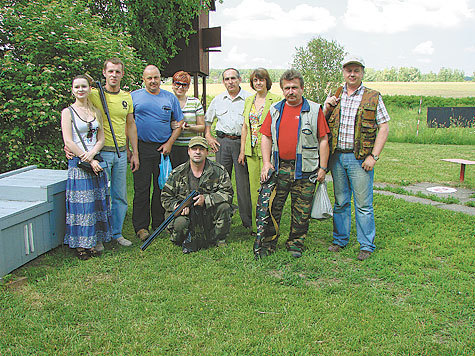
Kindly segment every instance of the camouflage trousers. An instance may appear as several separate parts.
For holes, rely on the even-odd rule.
[[[290,192],[291,198],[291,223],[289,235],[286,245],[287,249],[297,248],[302,249],[309,225],[309,220],[313,199],[316,184],[306,178],[297,180],[294,179],[294,166],[292,163],[281,161],[279,170],[276,180],[275,193],[267,193],[273,197],[270,208],[265,217],[257,217],[258,233],[261,224],[264,231],[260,237],[260,244],[263,249],[267,250],[267,254],[274,252],[280,234],[279,229],[280,222],[287,197]],[[259,218],[263,219],[263,223],[259,224]],[[259,216],[259,207],[257,213]],[[264,214],[261,211],[260,215]]]
[[[227,203],[222,203],[215,207],[208,208],[192,207],[188,216],[178,216],[169,227],[171,236],[170,240],[174,243],[180,246],[187,247],[191,252],[214,245],[220,240],[224,240],[229,233],[231,225],[232,211],[231,205]]]

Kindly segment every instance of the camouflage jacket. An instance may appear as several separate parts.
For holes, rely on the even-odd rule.
[[[224,202],[232,204],[233,196],[233,190],[231,181],[227,172],[223,166],[213,161],[206,159],[205,167],[202,175],[199,179],[199,193],[204,195],[206,208],[214,207]],[[167,213],[172,212],[177,203],[181,203],[191,192],[189,181],[190,164],[189,161],[173,169],[162,191],[161,196],[162,204]]]

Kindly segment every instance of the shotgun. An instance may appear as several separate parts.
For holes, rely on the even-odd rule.
[[[147,248],[156,237],[172,222],[175,218],[179,216],[184,208],[191,205],[194,197],[199,195],[199,191],[193,190],[180,204],[162,223],[147,239],[140,248],[143,252]]]
[[[109,125],[116,150],[118,157],[120,159],[120,155],[118,146],[112,124],[109,111],[104,92],[104,90],[100,81],[96,81],[97,86],[98,88],[101,101],[104,111],[108,120]]]

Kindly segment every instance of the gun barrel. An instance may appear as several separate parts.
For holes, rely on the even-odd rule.
[[[104,111],[108,120],[109,125],[111,132],[111,133],[116,150],[118,156],[120,159],[120,154],[119,149],[114,131],[107,104],[104,92],[104,90],[100,81],[96,81],[98,88],[101,101]]]
[[[152,233],[142,245],[140,248],[143,252],[152,242],[168,225],[175,217],[172,213],[168,218],[164,220],[160,226]]]
[[[151,243],[177,216],[179,216],[182,210],[189,205],[189,204],[195,196],[199,195],[198,191],[194,190],[180,203],[180,204],[162,223],[147,239],[140,248],[143,252]]]

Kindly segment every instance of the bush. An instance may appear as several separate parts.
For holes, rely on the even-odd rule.
[[[74,76],[87,72],[97,79],[101,78],[103,61],[108,57],[119,56],[126,64],[127,69],[125,81],[134,86],[141,74],[144,65],[136,56],[133,49],[127,45],[128,37],[100,27],[98,17],[92,16],[82,1],[55,1],[38,0],[27,2],[16,2],[0,9],[0,66],[1,70],[0,81],[0,121],[0,143],[5,153],[0,158],[0,173],[31,164],[51,168],[65,168],[65,159],[62,150],[63,145],[60,126],[60,111],[72,102],[71,81]]]
[[[431,96],[422,96],[422,108],[431,107],[448,107],[475,106],[475,97],[454,98],[450,98]],[[408,108],[417,109],[419,108],[421,96],[413,95],[408,96],[398,95],[383,95],[383,100],[386,106],[390,106],[390,105],[403,108]]]

